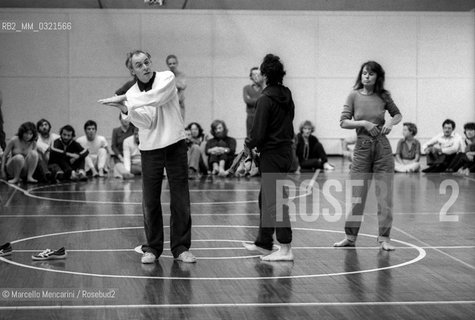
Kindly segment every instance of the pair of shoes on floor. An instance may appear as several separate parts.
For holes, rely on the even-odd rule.
[[[0,257],[7,256],[11,255],[13,250],[11,245],[12,244],[8,242],[8,243],[3,244],[0,248]]]
[[[195,256],[190,252],[188,251],[183,251],[179,256],[175,258],[175,260],[180,261],[187,263],[195,263],[197,260]],[[154,253],[148,251],[143,253],[141,260],[142,264],[151,264],[156,262],[158,258]],[[142,247],[140,246],[135,248],[135,251],[138,252],[142,251]]]
[[[61,248],[57,250],[55,250],[47,249],[33,256],[32,255],[32,259],[36,261],[51,260],[55,260],[62,259],[66,258],[67,254],[67,253],[64,247]]]

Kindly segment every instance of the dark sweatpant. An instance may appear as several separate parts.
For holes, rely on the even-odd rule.
[[[277,241],[282,244],[289,244],[292,240],[292,232],[289,217],[288,206],[284,205],[283,210],[282,219],[278,218],[276,214],[276,180],[285,178],[291,167],[293,158],[291,146],[287,148],[268,152],[262,152],[260,159],[260,168],[262,176],[261,188],[259,196],[260,222],[258,234],[255,245],[266,249],[271,250],[273,245],[273,235],[275,231]]]
[[[170,224],[170,245],[172,253],[175,258],[179,256],[182,252],[187,251],[191,245],[191,226],[190,203],[188,180],[188,172],[187,149],[185,139],[164,148],[148,151],[141,151],[142,162],[143,192],[143,204],[144,226],[147,243],[141,247],[144,252],[150,251],[158,257],[162,254],[164,243],[163,218],[161,204],[161,196],[164,168],[166,169],[170,190],[170,207],[171,211]]]

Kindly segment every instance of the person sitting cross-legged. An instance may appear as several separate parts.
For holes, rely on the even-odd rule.
[[[310,121],[306,120],[300,125],[300,129],[296,139],[297,140],[296,153],[299,160],[299,163],[302,170],[313,171],[317,169],[334,170],[334,166],[328,163],[327,155],[322,145],[316,137],[312,134],[315,129],[314,125]]]
[[[55,140],[51,149],[49,164],[49,169],[57,180],[67,180],[69,179],[74,181],[81,180],[87,180],[85,169],[85,159],[88,154],[88,150],[82,147],[78,142],[74,140],[75,134],[74,128],[70,125],[65,125],[60,130],[60,138]]]
[[[233,138],[228,136],[228,131],[225,122],[221,120],[214,120],[211,125],[211,134],[214,136],[206,142],[206,154],[209,156],[208,161],[213,175],[219,175],[224,177],[228,174],[226,171],[232,163],[234,158],[236,147],[236,140]]]
[[[85,168],[86,172],[91,171],[93,177],[105,177],[107,170],[107,165],[109,156],[112,152],[105,137],[97,134],[97,123],[92,120],[88,120],[84,125],[85,135],[77,138],[77,142],[81,144],[81,146],[89,151],[89,153],[85,160]]]

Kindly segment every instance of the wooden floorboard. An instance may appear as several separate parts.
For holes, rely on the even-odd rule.
[[[259,219],[257,197],[260,186],[260,178],[228,179],[207,177],[190,182],[193,224],[192,250],[200,261],[192,265],[173,261],[167,244],[163,255],[155,265],[141,265],[139,254],[132,249],[144,241],[140,178],[126,182],[114,179],[97,179],[84,183],[65,183],[54,185],[26,185],[12,186],[0,181],[0,242],[12,241],[14,249],[12,256],[0,258],[0,319],[259,319],[474,319],[475,313],[475,179],[442,174],[396,174],[394,181],[394,220],[392,238],[397,250],[393,252],[381,252],[377,246],[377,205],[371,189],[357,249],[333,249],[331,244],[343,238],[344,209],[347,202],[345,186],[348,182],[348,164],[336,159],[336,172],[324,172],[318,175],[313,195],[306,195],[300,184],[307,176],[293,177],[296,214],[293,229],[294,262],[264,263],[256,255],[243,250],[241,242],[254,240]],[[34,262],[31,255],[47,248],[58,248],[63,246],[69,251],[66,260]],[[166,226],[169,220],[169,197],[165,180],[162,199]],[[14,292],[27,292],[33,298],[5,296]],[[57,298],[42,296],[46,292],[65,295]],[[324,189],[330,185],[343,187],[341,192],[334,188]],[[165,238],[169,237],[169,230],[165,227]]]

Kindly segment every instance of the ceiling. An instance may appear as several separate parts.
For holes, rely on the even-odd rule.
[[[143,0],[36,0],[0,0],[0,8],[85,8],[108,9],[154,9],[158,10],[173,9],[230,10],[293,10],[328,11],[452,11],[456,12],[471,11],[475,10],[475,0],[162,0],[165,2],[163,6],[146,4]]]

